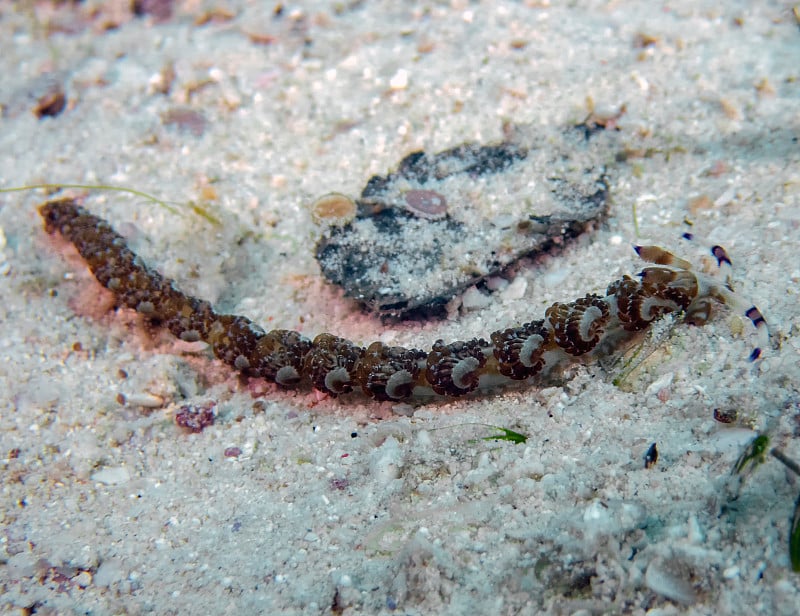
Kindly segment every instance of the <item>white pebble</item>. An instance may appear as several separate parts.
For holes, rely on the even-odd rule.
[[[130,474],[126,467],[119,466],[121,467],[107,467],[91,475],[91,480],[108,485],[118,485],[128,482],[130,478]]]
[[[416,444],[420,447],[431,447],[433,442],[430,435],[428,431],[423,429],[418,431],[415,436],[416,436]]]
[[[464,292],[462,299],[462,305],[465,310],[470,311],[479,310],[487,307],[492,304],[492,298],[482,293],[474,285]]]
[[[688,520],[688,533],[687,537],[690,543],[694,545],[700,545],[705,541],[705,537],[700,526],[696,516],[693,513]]]
[[[731,187],[721,194],[714,202],[714,206],[718,208],[723,207],[731,202],[735,196],[737,190],[735,186],[731,186]]]
[[[373,477],[378,483],[387,484],[399,477],[400,471],[402,464],[402,454],[400,448],[399,443],[395,438],[390,436],[384,442],[381,446],[371,453],[370,458],[370,471]]]
[[[127,404],[134,406],[141,406],[147,408],[161,408],[164,404],[164,399],[160,396],[144,392],[142,393],[135,393],[124,396]]]
[[[391,89],[396,90],[400,90],[404,89],[408,86],[409,78],[409,72],[405,69],[399,69],[395,74],[390,80],[390,85]]]
[[[732,566],[723,570],[722,574],[725,579],[733,579],[739,576],[740,570],[738,566]]]
[[[517,276],[502,292],[503,299],[509,301],[521,299],[524,297],[527,289],[527,280],[522,276]]]
[[[509,286],[509,281],[503,277],[497,276],[492,276],[486,279],[486,283],[487,287],[492,291],[501,291],[505,289]]]
[[[654,561],[649,564],[645,574],[645,583],[648,588],[657,593],[674,601],[688,605],[695,603],[696,597],[689,582],[678,577],[663,569],[660,563]]]

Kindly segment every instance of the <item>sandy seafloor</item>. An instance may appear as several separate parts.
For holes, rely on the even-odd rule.
[[[112,221],[136,250],[192,292],[265,325],[413,346],[474,337],[540,316],[548,304],[581,296],[640,266],[630,246],[645,237],[708,265],[701,249],[677,242],[687,227],[730,250],[736,291],[760,304],[782,348],[766,350],[759,364],[746,362],[754,340],[741,316],[724,311],[705,327],[678,326],[622,388],[611,384],[616,368],[595,364],[571,370],[563,385],[510,391],[412,408],[248,385],[201,352],[144,329],[131,314],[115,314],[79,260],[45,235],[35,208],[45,197],[42,191],[1,194],[0,322],[0,611],[13,614],[372,614],[675,614],[797,614],[800,610],[800,577],[790,571],[788,529],[800,484],[774,459],[764,464],[738,492],[728,473],[744,443],[764,429],[788,455],[800,460],[798,253],[800,217],[800,32],[789,2],[454,2],[327,2],[287,3],[277,19],[272,2],[183,2],[167,20],[130,17],[125,3],[84,3],[75,10],[46,3],[2,3],[0,13],[0,186],[8,187],[47,182],[127,185],[175,202],[206,201],[223,226],[127,195],[73,189],[88,208]],[[495,293],[486,308],[456,311],[445,321],[383,325],[322,281],[311,249],[321,232],[308,213],[313,198],[333,190],[356,196],[371,174],[386,172],[410,151],[501,139],[503,122],[538,125],[545,136],[587,116],[587,96],[606,115],[626,104],[619,126],[620,148],[647,153],[613,169],[611,215],[596,230],[559,252],[526,263],[511,291]],[[66,88],[67,108],[57,117],[36,119],[30,98],[48,71]],[[179,407],[215,402],[216,423],[199,434],[186,434],[173,423]],[[206,116],[200,134],[164,123],[164,113],[185,106]],[[493,433],[486,423],[527,434],[526,444],[480,440]],[[645,470],[642,457],[654,441],[661,453],[655,467]],[[196,26],[195,17],[214,8],[229,14]],[[714,408],[738,416],[730,425],[714,420]]]

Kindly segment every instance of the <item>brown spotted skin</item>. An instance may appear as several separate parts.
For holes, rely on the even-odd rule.
[[[490,342],[480,339],[447,343],[439,339],[429,351],[388,346],[376,341],[365,348],[343,338],[324,333],[311,340],[292,330],[264,330],[244,316],[217,314],[208,302],[182,293],[176,284],[142,262],[108,223],[66,198],[43,203],[39,209],[47,233],[58,233],[74,245],[97,280],[114,293],[120,305],[131,308],[185,341],[205,341],[220,360],[246,375],[268,379],[286,388],[306,384],[334,396],[357,390],[378,401],[401,401],[430,390],[443,397],[460,397],[478,389],[482,377],[492,375],[518,381],[533,379],[577,357],[591,356],[605,337],[614,332],[616,342],[649,327],[657,318],[671,312],[684,311],[699,325],[709,319],[712,301],[725,301],[725,293],[712,286],[702,295],[698,276],[688,269],[686,262],[657,247],[636,247],[641,256],[658,265],[645,267],[638,280],[627,275],[609,285],[605,297],[589,295],[569,303],[555,303],[546,310],[544,319],[490,333]]]

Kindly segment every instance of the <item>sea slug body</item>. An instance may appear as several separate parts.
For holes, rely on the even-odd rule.
[[[377,341],[365,347],[326,332],[311,340],[292,330],[264,330],[245,316],[217,314],[209,302],[182,293],[175,283],[148,266],[126,246],[125,240],[105,221],[82,208],[71,198],[46,202],[38,208],[48,233],[58,233],[74,245],[97,280],[115,295],[120,304],[135,310],[153,323],[161,326],[185,341],[206,341],[218,359],[245,375],[264,378],[288,389],[307,384],[334,397],[357,390],[377,401],[400,401],[432,395],[456,397],[511,381],[539,383],[571,361],[589,359],[631,339],[665,314],[683,312],[688,322],[701,325],[708,321],[715,302],[741,308],[739,299],[719,280],[692,271],[689,263],[655,246],[636,247],[641,257],[650,263],[636,278],[625,276],[608,285],[605,296],[590,294],[569,303],[556,302],[545,311],[544,319],[490,333],[489,338],[447,343],[438,339],[429,351],[388,346]],[[764,331],[767,326],[758,308],[750,306],[743,311],[757,329]],[[750,359],[756,359],[761,351],[755,348]]]

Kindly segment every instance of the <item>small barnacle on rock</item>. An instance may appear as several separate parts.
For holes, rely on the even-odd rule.
[[[352,221],[356,214],[356,205],[354,201],[345,195],[338,193],[329,193],[317,199],[311,206],[311,214],[314,221],[319,224],[338,225],[343,225]]]
[[[444,217],[447,212],[447,202],[445,196],[433,190],[418,190],[410,190],[405,193],[405,202],[410,212],[423,218],[436,219]]]
[[[677,603],[685,605],[691,605],[697,602],[697,596],[691,582],[693,571],[691,566],[681,560],[675,559],[667,561],[660,559],[653,559],[645,570],[644,583],[652,591]]]

